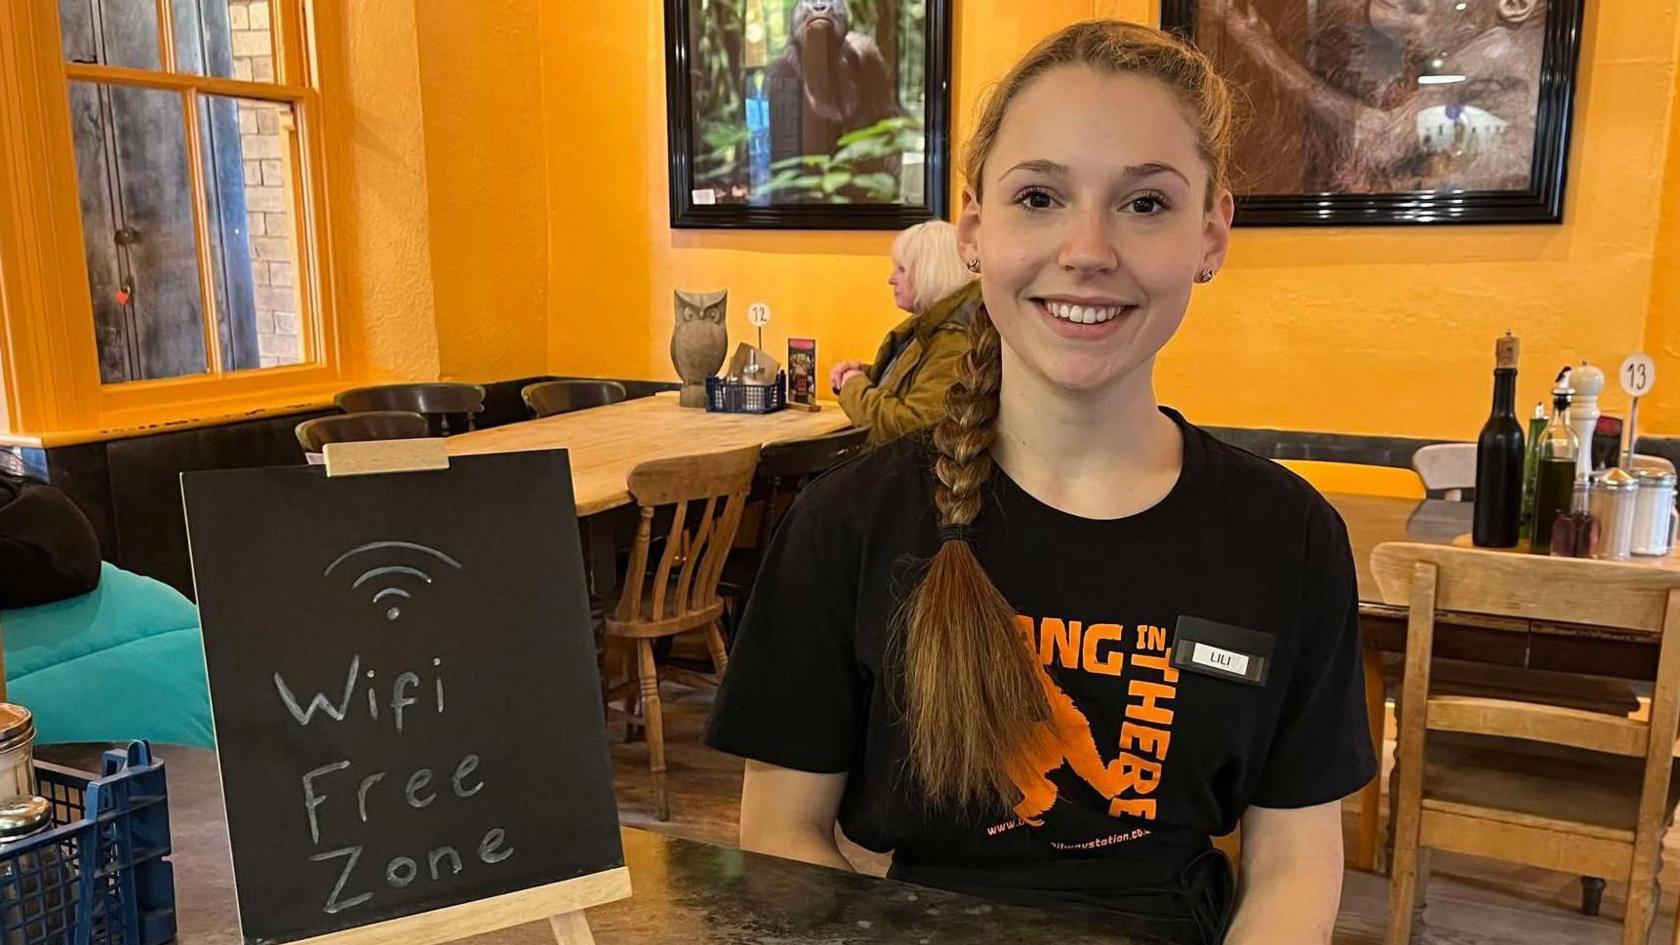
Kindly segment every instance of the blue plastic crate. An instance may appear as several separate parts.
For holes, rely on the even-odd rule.
[[[0,941],[30,945],[160,945],[176,937],[175,899],[172,866],[165,858],[171,852],[166,780],[162,761],[152,759],[148,743],[142,741],[105,753],[99,777],[38,761],[36,771],[40,794],[52,802],[54,828],[0,849]]]
[[[786,372],[779,372],[771,385],[759,385],[728,381],[717,377],[708,377],[706,381],[707,399],[707,410],[711,412],[763,414],[779,411],[786,406]]]

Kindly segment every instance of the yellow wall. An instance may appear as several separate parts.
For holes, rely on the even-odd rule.
[[[425,196],[428,187],[413,7],[393,3],[376,16],[353,5],[316,31],[323,47],[321,80],[330,128],[329,180],[332,187],[332,255],[338,270],[338,303],[353,375],[364,378],[433,379],[439,374],[439,356],[429,243],[430,223]]]
[[[445,378],[476,380],[519,377],[544,371],[547,339],[545,301],[548,272],[542,89],[537,63],[544,57],[539,42],[539,0],[482,0],[434,3],[415,2],[431,237],[430,251],[435,290],[440,371]]]
[[[1669,210],[1660,213],[1670,126],[1680,25],[1674,4],[1589,3],[1566,214],[1563,226],[1328,230],[1242,229],[1225,273],[1197,296],[1186,326],[1160,362],[1160,394],[1201,423],[1427,437],[1473,437],[1488,409],[1493,340],[1508,327],[1524,340],[1520,401],[1532,407],[1560,365],[1585,357],[1610,367],[1645,342],[1654,299],[1679,322],[1680,286],[1652,284],[1659,230],[1671,264],[1680,254],[1680,176],[1671,172]],[[551,4],[543,9],[542,35],[550,207],[549,367],[559,373],[673,377],[667,351],[672,288],[731,290],[731,336],[749,337],[743,312],[750,301],[766,300],[776,313],[765,342],[775,352],[789,335],[816,337],[823,361],[868,356],[897,315],[884,282],[890,233],[675,231],[668,227],[662,1],[627,0],[605,5]],[[953,138],[964,142],[978,95],[1033,41],[1062,24],[1094,14],[1153,19],[1148,0],[972,0],[958,5]],[[1680,435],[1680,363],[1671,352],[1665,400],[1645,428]],[[1618,393],[1605,399],[1610,412],[1625,407]],[[610,75],[614,95],[593,94]]]
[[[1645,346],[1657,363],[1659,383],[1642,407],[1641,428],[1673,433],[1680,430],[1680,36],[1677,36],[1674,66],[1675,94],[1670,108],[1666,182],[1661,201],[1662,215],[1655,257],[1655,271]]]

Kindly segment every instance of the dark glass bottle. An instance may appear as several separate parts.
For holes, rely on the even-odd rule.
[[[1478,437],[1472,538],[1475,545],[1485,547],[1513,547],[1518,543],[1522,509],[1523,473],[1525,461],[1523,430],[1514,413],[1514,403],[1517,372],[1518,340],[1508,332],[1496,342],[1493,403],[1490,415]]]

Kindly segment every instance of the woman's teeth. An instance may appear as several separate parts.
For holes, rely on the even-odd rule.
[[[1053,301],[1044,301],[1045,307],[1054,317],[1076,323],[1087,324],[1097,324],[1106,322],[1118,316],[1125,310],[1125,306],[1101,306],[1075,305]]]

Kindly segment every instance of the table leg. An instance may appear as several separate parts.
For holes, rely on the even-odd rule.
[[[1383,654],[1379,649],[1367,648],[1363,654],[1363,671],[1367,714],[1374,755],[1378,760],[1378,774],[1360,792],[1360,818],[1353,865],[1360,870],[1375,871],[1377,867],[1378,838],[1381,808],[1382,765],[1385,721],[1385,685],[1383,677]]]
[[[619,581],[617,571],[615,518],[611,511],[586,517],[580,522],[585,565],[588,573],[588,586],[590,595],[610,609],[616,603]]]

